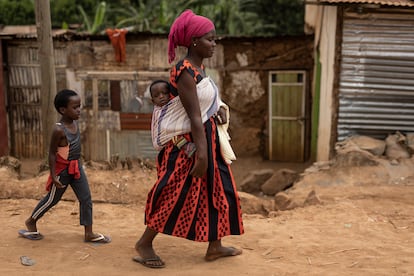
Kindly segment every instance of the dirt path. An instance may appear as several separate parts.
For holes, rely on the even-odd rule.
[[[151,270],[130,260],[135,253],[133,245],[143,230],[143,205],[142,198],[131,204],[94,203],[94,230],[111,235],[113,242],[107,245],[91,245],[83,242],[83,229],[79,226],[77,204],[72,201],[62,201],[38,223],[39,229],[46,237],[40,241],[31,241],[18,237],[17,231],[23,227],[25,219],[38,201],[34,199],[0,199],[0,222],[4,229],[0,241],[0,275],[187,275],[357,275],[414,275],[414,181],[408,180],[395,184],[373,184],[355,185],[347,183],[316,188],[322,204],[280,212],[274,212],[268,217],[252,214],[244,214],[245,235],[225,238],[222,243],[243,248],[243,255],[207,263],[203,259],[206,245],[164,235],[157,237],[155,244],[156,251],[168,265],[163,270]],[[122,171],[114,173],[87,170],[90,182],[117,183],[122,175],[128,178],[128,186],[141,185],[144,192],[151,184],[152,176],[131,178]],[[22,181],[0,172],[2,179],[17,189],[21,189],[39,182],[44,178]],[[28,256],[37,262],[32,266],[22,266],[19,257]],[[143,185],[143,179],[147,179],[147,184]],[[98,188],[91,192],[98,193]]]

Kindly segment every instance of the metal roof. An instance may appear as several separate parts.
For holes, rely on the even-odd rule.
[[[392,6],[405,7],[414,7],[414,1],[412,0],[321,0],[318,2],[323,3],[335,4],[344,3],[350,3],[369,4],[375,4]]]
[[[0,26],[0,37],[3,36],[11,36],[19,38],[36,38],[37,36],[37,32],[36,25],[8,25],[4,26]],[[52,37],[58,37],[65,34],[70,33],[71,33],[71,31],[63,29],[56,29],[52,30]]]
[[[0,39],[11,39],[15,38],[22,39],[37,39],[37,29],[35,25],[0,25]],[[52,29],[52,34],[53,38],[61,39],[66,40],[75,40],[79,39],[81,40],[86,39],[97,40],[107,40],[108,38],[105,32],[97,34],[91,34],[84,31],[77,31],[73,29]],[[155,37],[165,37],[169,34],[159,34],[148,32],[141,32],[129,31],[128,36],[132,35],[136,37],[144,37],[148,36]]]

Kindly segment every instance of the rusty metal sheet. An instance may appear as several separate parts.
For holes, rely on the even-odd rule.
[[[345,3],[366,4],[371,4],[386,5],[390,6],[407,7],[414,7],[414,1],[408,0],[321,0],[320,3],[338,4]]]
[[[338,141],[342,140],[351,135],[367,135],[381,139],[385,138],[387,134],[393,133],[397,131],[406,132],[414,132],[414,10],[397,11],[381,9],[376,12],[361,14],[347,11],[344,16],[339,86]]]

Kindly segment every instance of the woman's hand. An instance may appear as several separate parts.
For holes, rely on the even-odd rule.
[[[225,108],[221,106],[217,112],[216,115],[217,120],[219,124],[226,124],[227,122],[227,113]]]
[[[208,165],[207,149],[202,150],[198,149],[197,150],[195,156],[195,162],[193,167],[190,173],[193,177],[203,177],[206,173]]]

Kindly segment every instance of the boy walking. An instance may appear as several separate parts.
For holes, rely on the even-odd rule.
[[[69,185],[71,186],[80,204],[80,224],[84,226],[84,241],[96,243],[109,243],[112,239],[102,234],[93,232],[92,227],[92,200],[88,182],[84,171],[80,163],[81,151],[80,131],[77,122],[80,116],[81,100],[78,94],[71,90],[66,89],[57,93],[54,100],[54,105],[57,111],[61,116],[60,121],[56,124],[51,137],[48,160],[50,169],[50,174],[47,182],[46,189],[48,193],[44,198],[40,200],[30,216],[25,222],[27,230],[19,230],[19,236],[32,240],[38,240],[43,239],[43,235],[37,230],[37,222],[48,210],[59,202]]]

